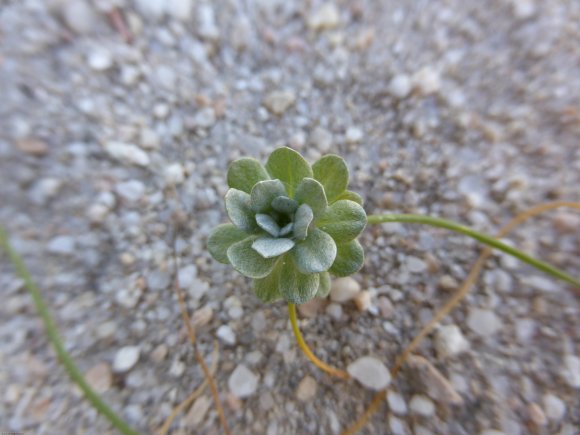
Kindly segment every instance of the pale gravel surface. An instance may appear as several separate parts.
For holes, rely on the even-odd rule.
[[[185,227],[177,241],[181,283],[187,288],[189,309],[196,311],[201,351],[209,356],[214,338],[221,339],[217,380],[233,434],[335,433],[360,414],[373,395],[358,384],[335,381],[311,366],[295,347],[284,304],[261,305],[251,293],[248,281],[211,259],[204,247],[209,230],[224,219],[225,168],[242,154],[264,158],[278,145],[297,147],[312,161],[325,152],[343,154],[352,170],[352,189],[362,194],[368,212],[406,211],[444,216],[492,233],[518,210],[553,199],[580,200],[580,3],[573,1],[337,1],[320,9],[320,2],[250,1],[132,0],[0,0],[0,222],[6,225],[50,305],[69,350],[109,404],[143,433],[154,433],[170,412],[203,380],[186,337],[171,287],[171,236],[178,221]],[[419,377],[412,365],[391,382],[389,398],[363,432],[478,434],[574,433],[580,425],[580,300],[577,292],[501,255],[493,256],[476,288],[444,324],[455,326],[426,339],[418,351],[440,371]],[[388,365],[466,275],[479,250],[465,237],[423,227],[392,225],[367,229],[362,239],[367,255],[364,269],[354,277],[372,296],[370,309],[360,313],[352,301],[318,307],[318,314],[301,323],[307,340],[322,359],[343,367],[368,354]],[[3,256],[0,265],[0,362],[0,430],[33,433],[110,433],[110,426],[80,396],[54,358],[29,297]],[[575,213],[556,212],[527,224],[512,237],[517,245],[578,276],[580,269],[580,221]],[[208,391],[175,423],[176,433],[221,433]],[[134,38],[127,44],[106,18],[112,5],[118,5]]]

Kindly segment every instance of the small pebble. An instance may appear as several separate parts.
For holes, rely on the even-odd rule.
[[[346,277],[342,278],[334,279],[332,283],[330,295],[330,299],[334,302],[340,302],[338,303],[346,302],[353,299],[360,291],[360,285],[355,280],[350,277]]]
[[[45,156],[48,152],[49,148],[46,142],[39,139],[33,138],[24,138],[26,139],[21,139],[16,142],[17,147],[23,152],[27,154],[39,157]]]
[[[136,202],[141,199],[144,195],[146,190],[145,186],[141,181],[137,180],[130,180],[117,184],[115,188],[116,192],[125,200],[129,202]]]
[[[405,400],[402,395],[393,391],[387,391],[387,400],[390,410],[396,414],[401,415],[406,415],[408,411],[407,405]]]
[[[342,318],[343,312],[342,306],[336,303],[330,303],[326,308],[326,314],[327,314],[331,317],[336,320],[340,320]]]
[[[455,356],[469,349],[469,342],[466,340],[458,326],[453,324],[440,327],[437,331],[435,339],[435,348],[439,358],[447,358]]]
[[[327,30],[335,28],[340,24],[340,16],[339,11],[336,5],[332,3],[325,3],[314,11],[308,18],[307,24],[309,28],[316,31]]]
[[[300,382],[297,389],[296,394],[297,399],[303,402],[306,402],[310,400],[315,397],[317,390],[317,383],[315,379],[310,376],[305,376]]]
[[[109,390],[112,385],[112,373],[110,365],[104,362],[98,364],[90,369],[85,375],[85,378],[88,383],[97,393],[101,394]]]
[[[331,133],[327,130],[321,127],[317,127],[311,134],[309,139],[311,144],[319,150],[320,152],[325,153],[329,152],[332,146],[333,137]]]
[[[408,360],[409,369],[413,371],[413,378],[418,379],[425,388],[425,392],[433,399],[441,403],[456,405],[463,404],[463,399],[454,388],[452,384],[424,357],[417,355],[411,355]]]
[[[202,395],[195,400],[189,411],[185,416],[184,420],[189,427],[199,427],[202,422],[206,419],[206,415],[209,410],[213,404],[212,400],[208,396]]]
[[[433,402],[426,396],[422,395],[414,395],[411,399],[409,406],[412,413],[425,417],[432,417],[435,413],[435,406]]]
[[[389,372],[385,365],[379,360],[373,357],[365,356],[356,360],[347,367],[347,372],[355,379],[367,388],[378,391],[387,387],[391,381],[391,377]]]
[[[229,345],[234,345],[236,342],[236,338],[235,334],[229,325],[222,325],[217,329],[216,334],[220,340]]]
[[[548,419],[557,422],[561,420],[566,413],[566,404],[558,397],[552,394],[546,394],[543,398],[543,402],[545,413]]]
[[[135,145],[114,141],[110,141],[104,144],[105,151],[113,158],[122,162],[142,166],[148,166],[150,162],[149,155]]]
[[[438,284],[438,288],[439,288],[445,291],[452,291],[458,288],[459,284],[455,278],[454,278],[450,275],[443,275],[439,280]]]
[[[355,144],[361,142],[361,139],[362,141],[364,135],[362,130],[358,128],[354,127],[349,127],[346,132],[345,138],[348,144]]]
[[[354,297],[354,301],[356,305],[358,310],[362,312],[366,311],[370,309],[372,305],[371,298],[371,294],[369,291],[365,290],[359,293]]]
[[[228,380],[228,386],[231,393],[239,398],[243,398],[253,395],[257,389],[259,378],[244,365],[240,364],[235,369],[230,376]]]
[[[481,337],[488,337],[499,331],[502,327],[502,322],[493,311],[477,308],[471,308],[468,315],[467,324],[471,330]]]
[[[139,359],[140,355],[140,348],[136,346],[127,346],[118,350],[114,358],[113,365],[113,371],[116,373],[121,373],[126,372],[133,368]]]
[[[206,325],[210,322],[213,317],[213,309],[208,305],[207,305],[195,311],[192,316],[192,324],[196,327],[201,327]]]
[[[70,236],[58,236],[49,241],[48,246],[47,245],[48,252],[55,254],[66,255],[72,255],[75,251],[76,243],[74,238]]]
[[[411,80],[408,75],[400,74],[393,77],[389,83],[388,88],[389,93],[395,97],[399,99],[403,99],[407,97],[410,93],[412,89],[412,85]]]
[[[111,54],[108,50],[102,49],[96,49],[89,54],[88,59],[88,63],[91,68],[96,71],[105,71],[109,69],[113,66],[113,59]]]
[[[543,411],[538,404],[534,403],[530,403],[527,408],[529,419],[537,426],[544,426],[547,424],[547,420],[546,416]]]
[[[564,370],[562,371],[562,375],[564,379],[569,386],[573,388],[580,388],[580,358],[574,355],[565,355],[564,358]]]
[[[295,103],[296,97],[294,93],[290,91],[275,91],[268,94],[264,100],[264,105],[268,110],[274,114],[279,116],[283,114]]]

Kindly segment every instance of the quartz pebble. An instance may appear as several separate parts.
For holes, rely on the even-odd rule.
[[[543,402],[545,413],[548,419],[555,421],[559,421],[563,418],[566,413],[566,404],[558,397],[552,394],[547,394],[543,396]]]
[[[573,388],[580,388],[580,358],[574,355],[565,355],[564,358],[564,370],[562,371],[562,375],[564,379],[569,386]]]
[[[389,93],[395,97],[399,99],[403,99],[407,97],[410,93],[412,89],[412,82],[408,75],[401,74],[393,77],[389,83],[388,88]]]
[[[408,411],[407,405],[405,400],[402,395],[393,391],[387,391],[387,400],[390,410],[396,414],[401,415],[406,415]]]
[[[316,127],[310,136],[310,143],[317,148],[320,152],[326,153],[331,150],[332,142],[333,138],[331,133],[327,130],[321,127]]]
[[[229,325],[222,325],[217,329],[216,334],[220,340],[229,345],[234,345],[236,342],[236,338],[235,334]]]
[[[295,102],[296,98],[293,92],[289,91],[276,91],[267,95],[264,101],[264,105],[268,110],[274,114],[279,116],[285,113]]]
[[[308,401],[315,397],[317,389],[317,383],[315,379],[310,376],[305,376],[300,382],[297,389],[296,394],[297,399],[303,402]]]
[[[240,364],[235,369],[230,376],[228,380],[228,387],[232,394],[239,398],[243,398],[251,396],[257,389],[259,378],[244,365]]]
[[[135,145],[131,144],[114,141],[109,141],[104,144],[105,151],[113,158],[122,162],[142,166],[148,166],[150,162],[149,155]]]
[[[418,415],[425,417],[432,417],[435,413],[435,406],[433,402],[426,396],[422,395],[414,395],[411,399],[409,406],[412,413]]]
[[[349,127],[346,132],[345,137],[347,143],[352,144],[360,143],[363,138],[363,131],[360,129],[356,127]]]
[[[365,387],[376,391],[383,389],[389,385],[391,378],[389,371],[381,361],[373,357],[365,356],[356,360],[347,367],[348,373]]]
[[[127,346],[118,350],[114,358],[113,365],[113,371],[116,373],[121,373],[126,372],[133,368],[139,359],[140,355],[140,348],[137,346]]]
[[[325,3],[314,11],[308,18],[307,25],[312,29],[317,31],[326,30],[332,29],[336,27],[340,24],[340,16],[339,11],[336,5],[332,3]]]
[[[355,280],[350,277],[346,277],[333,280],[330,295],[330,299],[334,302],[340,302],[338,303],[346,302],[353,299],[360,291],[360,286]]]
[[[89,54],[88,59],[88,63],[91,68],[96,71],[105,71],[109,69],[113,66],[113,59],[111,54],[108,50],[102,49],[96,49]]]
[[[467,324],[471,330],[481,337],[488,337],[493,335],[501,329],[502,325],[501,321],[493,311],[477,308],[471,308],[468,315]]]
[[[366,311],[370,309],[372,305],[371,297],[371,293],[368,291],[364,290],[359,293],[354,297],[354,301],[356,305],[358,310],[362,312]]]
[[[101,394],[109,390],[112,385],[112,373],[110,365],[104,362],[98,364],[93,367],[85,374],[85,378],[88,383],[96,392]]]
[[[439,328],[437,331],[435,339],[435,347],[439,358],[447,358],[455,356],[469,349],[469,343],[465,338],[457,325],[447,325]]]

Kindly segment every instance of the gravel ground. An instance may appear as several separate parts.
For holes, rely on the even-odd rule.
[[[535,204],[556,199],[580,201],[580,2],[550,0],[321,2],[152,0],[0,0],[0,217],[48,300],[68,349],[101,395],[142,433],[152,433],[203,378],[188,343],[171,286],[173,231],[181,224],[177,245],[180,278],[197,321],[201,352],[209,357],[215,337],[220,341],[217,381],[233,434],[337,433],[363,411],[373,394],[360,385],[333,380],[309,364],[294,344],[284,304],[261,305],[252,294],[249,281],[211,259],[204,247],[209,229],[226,220],[223,204],[226,165],[242,154],[264,159],[276,146],[289,145],[313,160],[328,151],[344,155],[352,171],[351,189],[362,194],[368,213],[411,212],[444,216],[492,233],[513,214]],[[405,434],[575,434],[580,426],[580,299],[574,290],[500,254],[490,258],[476,288],[421,346],[415,358],[389,386],[388,400],[362,432]],[[343,368],[362,356],[375,356],[388,366],[466,275],[479,250],[475,242],[439,229],[394,225],[368,228],[362,238],[367,254],[365,266],[353,280],[335,283],[335,294],[349,287],[357,301],[319,301],[301,309],[305,338],[321,358]],[[24,286],[4,259],[0,262],[1,313],[0,336],[0,430],[29,433],[111,433],[111,427],[81,396],[58,365]],[[580,217],[560,210],[526,224],[511,238],[518,246],[578,276],[580,269]],[[175,433],[221,433],[208,391],[174,425]]]

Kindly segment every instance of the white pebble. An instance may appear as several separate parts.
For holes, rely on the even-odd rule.
[[[280,116],[295,103],[296,98],[294,93],[290,91],[274,91],[267,95],[264,100],[264,105],[268,110],[274,114]]]
[[[409,256],[406,261],[406,265],[408,270],[412,273],[423,273],[427,270],[427,266],[426,262],[418,258],[413,256]]]
[[[326,3],[312,13],[308,18],[307,26],[314,30],[325,30],[332,29],[336,27],[340,24],[340,16],[338,8],[332,3]]]
[[[244,398],[252,395],[257,389],[259,378],[244,365],[240,363],[229,377],[228,382],[229,390],[236,396],[240,398]]]
[[[125,200],[131,202],[135,202],[141,199],[145,193],[145,185],[141,182],[137,180],[130,180],[117,184],[115,188],[116,192]]]
[[[364,386],[373,390],[381,390],[388,386],[391,380],[391,377],[389,372],[385,365],[379,360],[373,357],[365,356],[356,360],[347,367],[347,371],[350,375]]]
[[[194,125],[198,128],[207,129],[212,127],[216,123],[216,118],[214,109],[210,107],[206,107],[197,112],[194,117],[193,120]]]
[[[113,158],[122,162],[142,166],[148,166],[150,162],[149,155],[135,145],[131,144],[114,141],[109,141],[104,144],[105,151]]]
[[[310,376],[305,376],[300,382],[296,391],[296,395],[297,399],[303,402],[309,401],[315,397],[317,390],[317,383],[315,379]]]
[[[469,349],[469,342],[466,340],[458,326],[453,324],[440,327],[437,332],[435,342],[435,347],[439,358],[446,358],[455,356]]]
[[[392,391],[388,391],[387,396],[387,400],[389,405],[389,409],[396,414],[402,415],[406,415],[408,411],[406,402],[402,395],[398,393]]]
[[[89,54],[88,59],[88,63],[91,68],[96,71],[104,71],[110,69],[113,65],[113,60],[112,56],[110,52],[104,49],[97,49]]]
[[[165,180],[166,184],[171,185],[178,185],[182,183],[185,179],[185,175],[183,166],[179,163],[174,163],[169,165],[165,169]]]
[[[333,280],[331,288],[330,297],[333,302],[345,302],[353,299],[360,291],[360,286],[355,280],[350,277],[346,277]]]
[[[406,98],[410,94],[412,87],[411,79],[407,75],[401,74],[392,78],[388,86],[388,90],[390,94],[397,98],[402,99]]]
[[[433,402],[426,396],[422,395],[414,395],[411,399],[409,407],[413,413],[422,416],[427,417],[432,417],[435,413],[435,406]]]
[[[543,402],[546,416],[551,420],[556,421],[560,421],[564,416],[566,412],[566,404],[558,397],[552,394],[546,394],[543,398]]]
[[[192,14],[193,0],[167,0],[166,6],[166,10],[169,16],[185,22],[191,19]]]
[[[362,130],[358,128],[354,127],[349,127],[346,132],[346,136],[345,136],[347,143],[352,144],[358,143],[362,140],[364,135]]]
[[[564,380],[573,388],[580,388],[580,358],[574,355],[566,355],[564,358],[564,364],[565,368],[562,373]]]
[[[414,75],[413,80],[415,86],[419,91],[423,95],[427,95],[435,93],[439,90],[441,86],[440,77],[437,71],[430,67],[425,67],[420,70]]]
[[[47,248],[50,253],[65,255],[69,255],[74,253],[75,247],[75,239],[70,236],[57,236],[51,240],[48,244]]]
[[[336,303],[330,303],[326,308],[326,314],[327,314],[336,320],[340,320],[343,314],[342,306]]]
[[[472,331],[483,337],[488,337],[496,333],[502,326],[502,322],[493,311],[477,308],[471,308],[468,315],[467,324]]]
[[[235,334],[229,325],[222,325],[217,329],[216,334],[220,340],[229,345],[234,345],[236,342],[236,336]]]
[[[130,369],[134,367],[138,360],[140,355],[140,348],[136,346],[127,346],[118,350],[114,358],[113,365],[113,371],[116,373],[121,373],[129,371]]]

